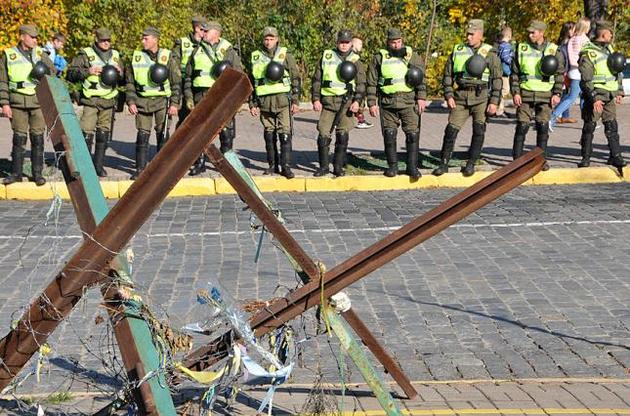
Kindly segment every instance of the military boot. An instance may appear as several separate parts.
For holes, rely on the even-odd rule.
[[[439,176],[448,172],[448,166],[453,152],[454,146],[459,130],[452,125],[448,124],[445,130],[444,134],[442,147],[440,157],[440,164],[437,168],[433,170],[432,175]]]
[[[150,136],[150,132],[142,131],[138,131],[136,141],[136,171],[131,177],[131,179],[136,179],[144,169],[147,163],[148,149],[149,140]]]
[[[577,165],[579,168],[588,167],[590,166],[590,159],[592,154],[593,146],[594,130],[595,132],[596,123],[592,122],[587,122],[585,121],[582,129],[582,133],[580,141],[581,149],[581,153],[582,159]]]
[[[83,132],[86,144],[88,149],[88,152],[91,156],[92,154],[92,145],[93,147],[94,139],[95,135],[92,133],[87,133]]]
[[[333,173],[336,177],[345,176],[344,167],[344,163],[346,158],[346,154],[349,140],[349,133],[347,132],[336,131],[336,137],[334,153],[333,164]]]
[[[547,151],[547,147],[549,136],[549,122],[542,123],[540,122],[536,122],[536,129],[537,133],[536,142],[536,146],[543,150],[543,157],[545,157],[545,161],[542,168],[543,171],[546,171],[550,169],[548,162],[546,161]]]
[[[396,140],[397,138],[397,129],[384,129],[383,132],[384,144],[384,148],[387,162],[388,166],[384,173],[385,177],[395,177],[398,173],[397,146]]]
[[[331,137],[326,138],[320,135],[317,140],[318,152],[319,163],[320,167],[314,174],[315,177],[320,177],[325,175],[329,173],[329,157]]]
[[[8,177],[4,178],[3,183],[6,185],[22,181],[23,171],[23,165],[25,149],[24,148],[26,144],[27,140],[27,135],[18,133],[14,133],[12,141],[12,173]]]
[[[273,174],[276,168],[276,159],[277,159],[275,139],[275,131],[264,131],[263,135],[265,144],[266,155],[268,166],[268,168],[264,170],[263,175],[269,175]]]
[[[33,180],[37,186],[42,186],[47,182],[43,176],[44,152],[44,134],[31,134],[31,157]]]
[[[605,135],[607,139],[610,150],[610,157],[608,163],[617,168],[622,168],[626,166],[626,163],[623,158],[620,145],[620,141],[618,131],[618,125],[617,120],[612,120],[611,121],[607,121],[603,122],[605,130]]]
[[[221,132],[219,136],[220,142],[220,150],[222,154],[228,151],[233,149],[233,141],[235,137],[235,122],[233,118]]]
[[[524,144],[527,133],[529,129],[529,122],[517,122],[513,143],[513,150],[512,155],[514,160],[521,156],[523,152]]]
[[[295,176],[291,169],[292,145],[292,139],[291,135],[283,133],[279,133],[278,136],[280,144],[280,162],[282,171],[282,175],[291,180]]]
[[[411,179],[416,180],[420,178],[421,174],[418,169],[419,142],[419,131],[413,133],[406,133],[406,142],[407,162],[406,173]]]
[[[469,158],[466,164],[462,169],[463,176],[468,177],[473,175],[475,171],[475,163],[480,157],[485,137],[486,123],[473,123],[473,132],[469,154]]]
[[[206,165],[206,157],[204,153],[202,153],[192,166],[189,173],[190,176],[196,176],[204,172],[205,172],[206,168],[205,163]]]
[[[99,177],[106,177],[108,172],[103,168],[105,155],[106,150],[110,132],[104,131],[97,129],[96,134],[96,139],[93,160],[94,165],[96,172]]]
[[[170,137],[170,133],[168,132],[167,131],[165,135],[162,131],[156,131],[157,145],[157,152],[159,152],[163,147],[166,143]]]

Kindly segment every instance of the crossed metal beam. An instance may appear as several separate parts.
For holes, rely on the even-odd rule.
[[[124,268],[116,258],[119,253],[184,175],[206,146],[214,147],[211,143],[225,123],[232,118],[240,106],[251,94],[251,85],[244,73],[227,69],[206,96],[196,107],[163,148],[111,210],[100,218],[84,211],[93,201],[88,194],[94,190],[86,188],[79,178],[81,170],[75,164],[83,161],[66,158],[62,164],[65,177],[82,230],[86,232],[86,238],[78,250],[53,280],[33,302],[14,328],[0,342],[0,390],[5,388],[54,331],[63,319],[68,316],[87,288],[99,283],[105,285],[103,291],[107,303],[117,296],[116,290],[110,291],[112,281]],[[141,352],[133,342],[124,320],[116,325],[116,336],[125,367],[131,380],[140,380],[147,371],[141,359]],[[144,382],[137,393],[142,412],[146,414],[173,414],[172,400],[161,409],[154,399],[154,391]],[[72,147],[62,128],[56,126],[57,117],[64,115],[48,113],[51,108],[47,106],[44,110],[49,125],[57,127],[52,132],[56,148],[67,152]],[[47,79],[38,89],[42,91],[51,79]],[[48,103],[54,108],[51,97],[47,97]]]
[[[541,170],[544,163],[542,149],[536,148],[529,152],[423,215],[417,218],[323,274],[309,273],[311,280],[285,297],[276,299],[268,307],[261,310],[250,319],[250,323],[257,336],[261,336],[293,319],[312,307],[320,305],[322,297],[326,299],[335,294],[438,233],[534,176]],[[265,211],[253,193],[242,184],[219,153],[206,148],[206,154],[275,237],[297,259],[301,258],[306,263],[302,266],[305,271],[312,269],[312,260],[308,259],[299,247],[286,237],[287,231],[276,224],[270,213]],[[187,356],[185,363],[189,368],[201,370],[215,363],[227,353],[227,346],[220,340],[216,340],[194,351]],[[345,312],[344,317],[380,361],[386,355],[385,351],[375,352],[378,346],[367,342],[369,331],[361,322],[353,311]],[[387,371],[391,370],[382,361]]]

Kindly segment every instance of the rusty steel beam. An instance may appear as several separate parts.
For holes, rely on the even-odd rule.
[[[324,298],[328,298],[385,264],[409,250],[529,179],[541,170],[544,163],[544,158],[541,149],[536,148],[423,215],[419,217],[348,259],[326,273],[321,280],[312,281],[276,301],[252,317],[250,323],[255,332],[256,336],[260,336],[296,317],[308,309],[319,304],[321,298],[320,289],[324,287]]]
[[[307,276],[309,280],[302,280],[305,285],[309,281],[316,281],[320,279],[320,271],[318,266],[293,237],[268,206],[221,153],[215,146],[208,146],[205,151],[210,161],[218,171],[230,184],[236,190],[238,194],[293,259]],[[345,319],[351,315],[351,320],[346,319],[348,323],[363,342],[404,391],[410,400],[418,396],[409,379],[393,359],[360,319],[353,311],[342,315]]]
[[[71,100],[64,83],[56,77],[45,77],[37,88],[37,96],[49,130],[49,136],[55,149],[60,155],[58,166],[62,173],[73,204],[78,223],[85,236],[92,235],[96,227],[109,212],[109,208],[101,187],[77,117],[74,112]],[[140,380],[143,374],[159,370],[160,362],[160,354],[153,342],[150,325],[142,318],[142,303],[135,300],[125,300],[121,295],[118,285],[133,287],[125,252],[112,259],[108,275],[117,277],[116,285],[108,281],[100,287],[129,381],[134,385]],[[139,387],[132,388],[132,394],[141,414],[161,416],[173,414],[176,410],[163,372],[159,372]]]
[[[86,288],[110,278],[105,272],[111,268],[110,263],[118,253],[124,247],[181,178],[187,173],[189,168],[203,150],[215,137],[225,123],[232,118],[240,106],[250,95],[252,88],[245,74],[228,68],[213,87],[119,201],[85,241],[53,281],[31,304],[14,329],[0,341],[0,390],[7,386],[72,309],[82,296]]]

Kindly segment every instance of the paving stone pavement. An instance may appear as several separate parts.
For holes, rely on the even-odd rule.
[[[484,408],[488,404],[511,400],[525,410],[533,403],[546,408],[604,408],[583,402],[608,397],[586,391],[602,387],[617,399],[604,407],[629,406],[630,398],[630,242],[630,188],[629,184],[520,187],[351,286],[348,291],[356,311],[388,350],[394,354],[410,378],[419,382],[453,381],[453,389],[459,389],[457,380],[486,380],[470,387],[470,397],[447,396],[445,384],[425,384],[430,393],[420,401],[421,408],[434,392],[449,410],[463,407]],[[177,198],[166,201],[134,238],[133,276],[144,298],[176,327],[201,318],[204,311],[195,304],[195,291],[212,278],[218,278],[238,299],[267,299],[296,286],[291,266],[269,242],[264,245],[260,262],[253,262],[257,237],[250,229],[250,216],[239,199],[232,195],[203,198]],[[290,230],[307,252],[330,268],[458,192],[455,188],[430,190],[350,193],[268,194],[268,199],[281,210]],[[31,297],[45,286],[82,241],[70,204],[64,203],[56,216],[54,203],[4,201],[0,202],[0,327],[3,335]],[[17,391],[26,394],[51,392],[67,388],[75,392],[114,391],[120,387],[119,360],[103,361],[102,356],[117,349],[104,324],[94,325],[95,315],[104,315],[97,290],[91,290],[51,339],[53,350],[39,385],[31,376]],[[322,335],[305,340],[304,367],[295,369],[293,383],[312,384],[319,364],[328,382],[339,383],[340,377],[337,361],[330,358],[331,351],[338,358],[338,344]],[[494,388],[483,397],[483,386],[494,386],[493,380],[524,380],[529,379],[555,379],[568,394],[566,403],[553,392],[546,395],[550,403],[541,405],[533,398],[540,383],[521,385],[521,381],[503,385],[518,390],[513,397]],[[362,383],[361,375],[345,359],[344,378],[349,383]],[[560,381],[582,379],[575,391]],[[308,313],[304,325],[312,331],[314,314]],[[608,384],[593,382],[604,378],[621,381]]]
[[[127,179],[133,171],[136,133],[134,118],[126,112],[117,114],[113,141],[106,154],[105,163],[111,179]],[[316,126],[318,115],[310,109],[310,104],[303,103],[303,111],[295,116],[294,152],[293,159],[296,175],[311,176],[318,166]],[[237,137],[233,145],[251,175],[261,175],[266,163],[262,127],[258,119],[250,116],[248,111],[241,111],[237,116]],[[511,151],[515,125],[515,119],[500,119],[492,118],[489,123],[482,157],[485,163],[479,169],[495,169],[511,161]],[[552,167],[575,167],[580,158],[580,143],[581,121],[575,124],[559,124],[549,138],[549,160]],[[449,113],[440,106],[438,99],[423,116],[422,132],[419,147],[422,153],[439,152]],[[374,123],[374,127],[366,130],[355,129],[351,134],[348,151],[356,153],[383,152],[383,143],[378,120],[368,116],[368,120]],[[630,157],[630,143],[627,138],[630,131],[630,98],[617,108],[622,150],[626,157]],[[0,118],[0,163],[3,158],[6,169],[10,169],[11,133],[9,119]],[[602,128],[598,128],[595,133],[592,166],[604,166],[608,157],[608,149]],[[455,151],[467,151],[470,143],[472,121],[468,121],[459,134]],[[52,164],[55,160],[51,143],[48,139],[45,144],[47,161]],[[532,128],[526,142],[526,148],[531,148],[535,143],[535,135]],[[398,151],[403,152],[405,148],[404,134],[399,130]],[[575,105],[571,110],[573,116],[579,119],[579,108]],[[155,139],[151,137],[151,152],[155,152]],[[210,169],[205,176],[217,176],[216,172]],[[514,113],[514,108],[508,108],[509,112]],[[77,115],[81,112],[78,106]],[[422,170],[426,174],[430,170]]]

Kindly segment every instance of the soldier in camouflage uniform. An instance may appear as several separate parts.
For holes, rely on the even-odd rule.
[[[618,168],[626,166],[621,150],[616,115],[616,105],[620,105],[624,94],[622,82],[623,73],[616,74],[612,72],[607,62],[610,54],[614,52],[611,44],[613,36],[613,25],[603,21],[596,24],[596,36],[594,40],[586,44],[582,49],[579,60],[579,69],[581,76],[581,87],[584,104],[582,111],[582,116],[584,123],[580,140],[581,146],[582,160],[578,163],[578,167],[589,167],[594,133],[597,122],[601,117],[604,127],[604,132],[608,142],[610,153],[608,163]]]
[[[79,102],[83,107],[80,123],[89,151],[92,152],[92,145],[95,141],[93,161],[98,176],[104,177],[108,174],[103,167],[105,153],[112,134],[111,129],[119,92],[116,86],[108,86],[103,84],[99,78],[104,66],[111,65],[115,67],[119,74],[120,84],[124,85],[124,67],[119,52],[111,48],[111,30],[104,28],[100,28],[95,31],[95,41],[93,45],[81,49],[70,65],[67,76],[68,81],[75,83],[81,83],[81,94]]]
[[[536,140],[536,145],[546,152],[549,135],[549,124],[552,108],[559,103],[563,87],[564,57],[558,46],[544,38],[544,33],[547,27],[545,23],[534,19],[528,27],[528,41],[519,43],[515,51],[515,56],[512,62],[512,72],[510,77],[511,87],[514,103],[517,108],[517,125],[515,131],[513,147],[513,158],[515,159],[522,154],[525,140],[531,120],[535,119],[537,135]],[[548,55],[556,56],[558,66],[554,76],[544,76],[541,71],[541,60]],[[542,170],[548,170],[549,166],[546,161]]]
[[[132,175],[132,179],[136,178],[145,167],[147,163],[149,140],[154,118],[158,152],[164,144],[167,135],[163,130],[167,116],[173,116],[177,115],[181,97],[180,91],[181,75],[179,64],[171,54],[171,50],[159,48],[159,31],[153,27],[148,27],[143,32],[142,36],[143,50],[134,51],[132,62],[126,72],[126,80],[127,102],[130,113],[136,116],[136,127],[138,131],[136,141],[136,172]],[[152,67],[157,64],[164,65],[168,71],[168,79],[160,84],[153,82],[150,75]]]
[[[265,176],[279,171],[282,166],[282,175],[290,179],[295,175],[291,172],[292,132],[291,114],[298,111],[300,84],[299,72],[294,58],[287,48],[280,45],[277,28],[267,26],[263,31],[262,47],[251,54],[251,66],[252,82],[254,89],[249,102],[251,116],[259,116],[264,128],[264,138],[268,167],[264,172]],[[265,76],[267,67],[272,61],[280,63],[284,69],[284,73],[280,81],[271,81]],[[280,158],[278,154],[276,137],[280,143]]]
[[[207,30],[202,41],[192,54],[187,64],[184,76],[184,93],[185,105],[191,110],[204,96],[220,75],[218,68],[220,68],[222,63],[227,63],[234,69],[241,71],[243,70],[240,58],[230,42],[221,37],[222,27],[216,20],[207,23]],[[232,149],[235,136],[235,119],[233,118],[222,130],[219,135],[221,153]],[[203,153],[193,166],[190,172],[191,176],[197,175],[205,171],[206,157]]]
[[[457,135],[468,118],[472,115],[473,121],[471,142],[467,164],[462,169],[463,176],[471,176],[475,170],[475,163],[480,157],[485,137],[486,125],[486,113],[490,115],[495,114],[501,98],[502,80],[502,66],[494,48],[490,44],[483,43],[484,25],[483,19],[472,19],[467,26],[466,42],[455,45],[446,63],[442,83],[444,90],[445,99],[450,110],[448,122],[444,135],[440,158],[440,164],[433,172],[437,177],[448,171],[448,166],[454,147]],[[468,64],[476,56],[483,57],[483,69],[481,74],[471,74],[468,70]]]
[[[5,49],[0,58],[0,104],[3,114],[10,119],[13,132],[12,163],[12,174],[3,180],[4,184],[9,184],[22,181],[24,156],[27,139],[30,134],[31,146],[31,156],[33,179],[37,186],[44,185],[46,181],[43,176],[45,121],[35,91],[37,80],[33,73],[35,67],[43,64],[50,75],[55,73],[54,65],[42,48],[37,46],[38,31],[34,25],[21,25],[19,29],[20,43],[14,47]]]
[[[367,103],[372,117],[381,116],[381,125],[388,167],[383,174],[389,178],[398,175],[397,147],[396,143],[398,128],[401,124],[406,137],[407,163],[406,173],[413,179],[418,179],[421,175],[418,169],[419,140],[420,130],[419,126],[420,116],[426,106],[426,86],[423,80],[413,87],[408,83],[407,74],[411,67],[419,68],[423,75],[425,71],[423,59],[409,46],[404,45],[401,31],[396,28],[390,28],[387,32],[387,47],[375,54],[370,64],[367,78],[368,86]]]
[[[331,129],[338,113],[342,111],[339,123],[334,130],[336,138],[333,165],[333,175],[342,177],[345,173],[343,167],[345,162],[350,130],[354,129],[355,121],[354,114],[359,110],[360,104],[365,96],[365,84],[366,80],[365,67],[357,54],[352,51],[352,34],[350,30],[344,29],[337,33],[336,49],[328,49],[324,51],[312,77],[312,84],[311,97],[314,111],[321,113],[317,128],[319,133],[317,141],[319,161],[320,166],[313,176],[323,176],[329,173],[329,152],[332,135]],[[344,61],[349,61],[355,64],[357,70],[355,78],[348,84],[339,78],[338,70]]]
[[[208,29],[208,22],[206,18],[202,16],[196,16],[191,19],[192,27],[192,31],[186,36],[177,39],[172,50],[172,55],[174,59],[180,63],[180,68],[182,76],[182,81],[181,88],[182,94],[184,89],[184,80],[185,70],[190,57],[199,46],[204,37],[206,32]],[[179,108],[177,127],[183,122],[190,112],[188,106],[183,105]]]

